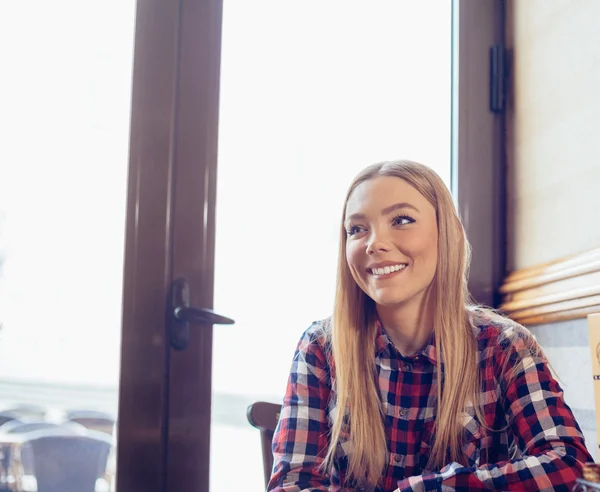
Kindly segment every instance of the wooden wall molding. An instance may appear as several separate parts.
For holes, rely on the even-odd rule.
[[[588,314],[600,312],[600,248],[595,249],[540,265],[516,271],[508,275],[500,289],[503,299],[499,309],[516,321],[525,325],[533,325],[580,318],[585,318]]]

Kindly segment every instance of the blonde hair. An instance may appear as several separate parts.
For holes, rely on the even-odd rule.
[[[438,251],[437,266],[432,286],[432,300],[435,342],[438,352],[438,361],[444,360],[444,383],[442,388],[441,362],[437,364],[437,389],[438,403],[435,440],[431,449],[428,467],[443,467],[448,449],[452,461],[465,462],[461,452],[461,413],[470,402],[474,403],[478,417],[483,423],[482,412],[479,403],[480,381],[477,369],[477,348],[469,317],[470,299],[467,288],[467,282],[470,248],[461,222],[448,189],[438,175],[428,167],[411,161],[403,160],[379,163],[367,167],[355,178],[347,193],[342,218],[336,292],[331,332],[338,414],[331,431],[330,443],[324,466],[329,467],[333,462],[344,424],[349,424],[352,449],[350,454],[347,473],[348,477],[375,485],[386,467],[387,451],[383,410],[380,397],[375,362],[376,317],[375,304],[358,286],[352,276],[346,261],[346,232],[343,226],[347,201],[357,186],[365,181],[381,176],[398,177],[411,185],[431,203],[436,212],[438,232]]]

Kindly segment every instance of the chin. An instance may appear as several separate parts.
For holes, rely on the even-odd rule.
[[[399,307],[412,297],[409,295],[381,295],[376,295],[371,297],[377,305],[388,307],[392,307],[394,306]]]
[[[421,297],[419,294],[423,292],[423,289],[413,289],[409,290],[394,288],[396,289],[374,289],[368,295],[378,305],[385,307],[399,307],[410,302],[410,301]]]

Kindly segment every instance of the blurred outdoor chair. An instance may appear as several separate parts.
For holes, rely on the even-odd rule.
[[[0,411],[0,426],[5,424],[6,423],[15,420],[19,420],[19,417],[14,411],[10,410],[2,410],[4,411]]]
[[[22,403],[24,404],[19,404],[8,407],[4,407],[0,409],[0,413],[7,413],[13,415],[17,418],[24,419],[45,420],[47,408],[39,405],[34,404],[30,404]]]
[[[110,435],[114,434],[116,419],[108,413],[90,410],[72,410],[67,413],[65,420],[78,423],[89,429],[103,432]]]
[[[22,461],[25,456],[31,456],[33,466],[32,470],[37,492],[95,492],[98,479],[102,478],[106,480],[106,470],[108,457],[112,447],[112,438],[104,433],[85,429],[80,430],[73,428],[59,426],[25,433],[23,434],[15,457],[22,465],[22,475],[27,476]],[[27,488],[32,488],[30,483]]]
[[[67,422],[63,424],[52,423],[45,421],[28,421],[12,420],[0,426],[0,436],[4,435],[21,434],[38,431],[46,429],[61,429],[66,433],[80,434],[87,432],[86,428],[74,422]],[[25,447],[20,450],[20,463],[22,467],[22,474],[28,476],[34,475],[34,460],[31,448]],[[10,460],[10,455],[5,457]]]
[[[41,420],[19,420],[15,419],[0,425],[0,434],[4,433],[9,434],[30,432],[44,429],[55,428],[61,428],[86,429],[82,425],[75,422],[66,422],[63,424],[54,423]]]

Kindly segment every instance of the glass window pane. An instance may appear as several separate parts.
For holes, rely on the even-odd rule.
[[[356,173],[370,163],[406,157],[435,167],[446,183],[450,183],[451,69],[451,2],[440,0],[429,2],[382,0],[367,3],[299,1],[293,2],[232,0],[225,3],[223,32],[215,290],[215,309],[237,320],[233,327],[215,327],[213,387],[214,401],[212,436],[212,492],[225,492],[231,481],[220,479],[231,471],[231,439],[236,441],[236,474],[244,479],[244,489],[260,490],[263,481],[259,435],[245,420],[246,405],[260,399],[279,403],[283,395],[295,346],[303,330],[313,321],[329,316],[332,310],[337,258],[339,222],[345,190]]]
[[[121,304],[131,84],[135,3],[131,0],[108,0],[97,2],[35,0],[30,2],[3,2],[0,6],[0,54],[4,69],[0,84],[0,325],[0,423],[11,420],[0,428],[0,447],[32,426],[17,428],[16,421],[38,422],[46,436],[26,445],[35,460],[35,466],[25,468],[27,491],[45,487],[38,480],[66,481],[74,486],[73,463],[78,463],[79,479],[92,459],[109,451],[107,475],[95,469],[97,490],[110,490],[114,468],[114,424],[117,414],[120,350]],[[49,426],[87,438],[71,449],[43,441],[57,429]],[[41,478],[40,469],[54,459],[58,470],[49,477]],[[0,480],[10,480],[14,470],[1,469]]]

